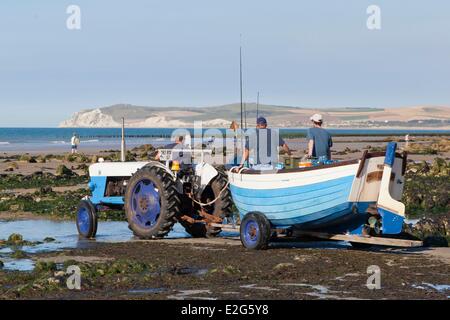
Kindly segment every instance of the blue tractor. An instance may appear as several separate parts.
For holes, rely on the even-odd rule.
[[[224,169],[220,167],[215,167],[202,161],[195,165],[187,165],[177,160],[172,160],[173,150],[161,150],[166,157],[161,161],[127,162],[101,162],[93,164],[89,168],[90,179],[89,184],[91,195],[84,198],[80,203],[77,210],[76,222],[79,234],[82,238],[95,238],[97,231],[97,212],[101,210],[124,210],[130,228],[137,237],[144,239],[151,239],[162,238],[170,232],[175,223],[180,223],[192,237],[212,237],[217,235],[222,229],[216,225],[223,223],[225,219],[231,215],[232,200],[227,181],[227,177]],[[196,150],[187,150],[187,156]]]

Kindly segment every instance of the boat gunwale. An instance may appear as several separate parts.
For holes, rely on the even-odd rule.
[[[330,168],[351,165],[357,164],[363,159],[361,158],[359,159],[345,160],[337,163],[308,167],[301,168],[297,168],[266,170],[246,170],[239,173],[232,173],[235,174],[239,174],[244,175],[248,174],[252,175],[257,174],[282,174],[300,172],[305,172],[315,170],[327,169]],[[366,154],[365,157],[366,159],[370,158],[381,157],[385,157],[385,152],[372,152]],[[405,157],[401,154],[396,152],[395,157],[403,159]]]
[[[359,162],[359,158],[354,160],[347,160],[342,162],[325,165],[308,167],[302,168],[292,168],[288,169],[270,170],[250,170],[241,172],[240,174],[252,174],[250,175],[257,174],[280,174],[287,173],[302,172],[315,170],[326,169],[330,168],[356,164]]]

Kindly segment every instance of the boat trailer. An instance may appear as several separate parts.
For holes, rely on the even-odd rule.
[[[290,229],[277,229],[273,231],[277,233],[279,238],[289,238],[291,235],[298,238],[303,237],[309,237],[326,240],[341,241],[345,241],[353,243],[357,243],[373,245],[400,247],[423,247],[423,241],[391,238],[386,237],[362,236],[346,234],[334,234],[312,231],[296,231],[291,234]],[[216,228],[220,228],[224,231],[233,232],[240,232],[240,225],[228,224],[222,224],[212,223],[211,226]]]

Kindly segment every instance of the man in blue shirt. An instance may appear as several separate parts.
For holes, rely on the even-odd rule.
[[[246,137],[244,150],[240,166],[237,168],[241,168],[244,166],[245,162],[249,160],[250,153],[250,149],[255,148],[253,154],[255,157],[251,165],[256,166],[262,166],[272,167],[275,165],[278,158],[278,150],[275,150],[277,146],[281,147],[288,154],[292,153],[285,142],[277,132],[273,132],[267,128],[267,120],[263,117],[258,117],[257,122],[256,129],[251,129],[247,132],[248,136]],[[272,137],[278,138],[278,141],[272,141]],[[251,142],[250,144],[249,138],[253,138],[253,147]]]
[[[323,158],[321,159],[331,160],[331,154],[330,149],[333,145],[331,134],[326,130],[322,128],[323,120],[322,115],[318,114],[314,114],[310,119],[313,123],[313,127],[309,129],[307,133],[308,149],[308,156],[310,157]]]

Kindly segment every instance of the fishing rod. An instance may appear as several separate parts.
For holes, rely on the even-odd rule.
[[[126,162],[126,150],[125,133],[125,119],[123,116],[122,121],[121,139],[121,162]]]
[[[247,129],[247,110],[246,103],[244,103],[244,124],[246,131]]]
[[[259,102],[260,94],[261,93],[257,92],[257,98],[256,113],[256,119],[260,118],[259,117]]]
[[[244,131],[244,116],[243,111],[244,113],[243,94],[243,80],[242,61],[242,34],[240,34],[240,83],[240,101],[241,121],[241,140],[242,148],[244,148],[245,142],[244,143],[245,138]],[[246,163],[248,166],[248,160],[247,158]],[[245,126],[246,128],[246,123]]]
[[[240,103],[241,121],[241,130],[245,129],[244,128],[243,117],[243,89],[242,64],[242,45],[240,45]]]

